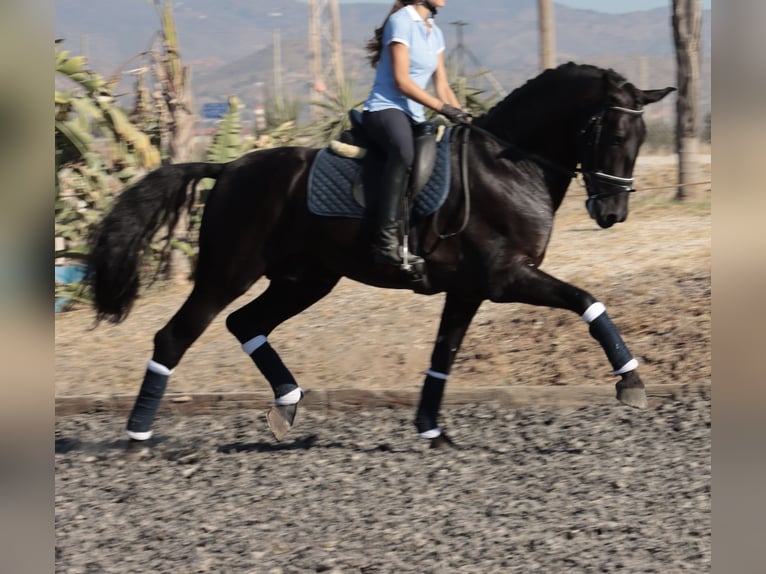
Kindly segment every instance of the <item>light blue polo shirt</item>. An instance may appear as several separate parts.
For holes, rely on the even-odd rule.
[[[424,106],[403,95],[396,86],[394,79],[391,56],[389,46],[392,42],[399,42],[409,47],[410,65],[409,75],[418,86],[425,89],[438,65],[438,54],[445,50],[445,44],[442,32],[429,17],[431,29],[427,30],[426,23],[411,4],[391,15],[384,28],[382,43],[383,49],[376,70],[375,80],[370,94],[363,107],[364,110],[375,111],[393,108],[402,110],[418,123],[425,121]]]

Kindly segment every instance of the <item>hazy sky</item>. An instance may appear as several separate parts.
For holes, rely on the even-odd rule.
[[[554,0],[554,5],[559,4],[581,9],[586,9],[610,13],[621,13],[635,11],[647,10],[672,4],[672,0]],[[342,2],[352,3],[369,2],[375,2],[393,4],[392,0],[339,0]],[[702,0],[702,5],[703,9],[710,9],[712,0]],[[449,7],[449,0],[446,6]]]
[[[672,4],[671,0],[554,0],[554,4],[561,4],[576,8],[593,10],[601,12],[618,13],[634,11],[647,10]],[[702,5],[703,9],[710,9],[712,0],[702,0]]]

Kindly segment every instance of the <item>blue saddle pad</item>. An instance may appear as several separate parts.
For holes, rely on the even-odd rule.
[[[362,160],[341,157],[326,147],[318,153],[311,168],[308,187],[308,207],[311,213],[319,216],[353,218],[365,218],[365,208],[353,197],[353,185],[362,165]],[[450,185],[450,144],[451,128],[447,128],[437,146],[437,155],[433,171],[426,185],[416,197],[411,211],[412,219],[417,221],[430,215],[439,209],[446,199]]]

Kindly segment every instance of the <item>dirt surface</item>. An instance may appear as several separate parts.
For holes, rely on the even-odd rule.
[[[150,448],[126,453],[122,417],[95,415],[61,418],[56,421],[55,487],[56,573],[194,573],[301,574],[320,571],[331,574],[434,573],[704,573],[711,569],[710,394],[667,402],[644,411],[611,405],[592,405],[576,409],[527,408],[509,409],[488,403],[445,409],[444,417],[458,448],[430,451],[428,442],[414,438],[411,409],[361,411],[336,415],[304,409],[288,441],[276,445],[254,411],[205,416],[164,416],[158,425],[158,442]]]
[[[129,444],[124,435],[125,414],[106,412],[60,416],[55,420],[55,572],[114,572],[361,573],[408,572],[709,572],[711,567],[710,486],[710,191],[701,190],[697,201],[679,205],[668,202],[672,189],[635,194],[630,220],[610,230],[598,230],[582,209],[583,190],[576,186],[562,208],[544,269],[590,291],[603,301],[641,365],[640,370],[648,387],[665,383],[688,384],[688,393],[652,400],[646,410],[596,403],[575,407],[542,401],[514,408],[491,399],[443,407],[441,421],[457,448],[434,451],[414,433],[412,408],[339,411],[304,407],[286,441],[274,443],[259,409],[232,410],[191,417],[172,412],[160,415],[149,443]],[[302,385],[312,390],[341,389],[337,394],[354,395],[349,389],[418,390],[429,358],[444,297],[380,290],[344,281],[323,301],[277,329],[270,338]],[[551,397],[582,392],[582,385],[613,386],[608,362],[580,319],[565,311],[484,303],[468,333],[444,396],[481,387],[543,389]],[[166,285],[145,294],[124,324],[88,330],[94,317],[88,308],[56,316],[56,395],[136,394],[155,334],[181,304],[190,285]],[[225,312],[189,351],[171,379],[169,392],[267,391],[268,386],[224,326]],[[637,172],[639,188],[671,182],[673,165],[647,162]],[[232,310],[264,288],[257,284]]]
[[[665,159],[640,158],[629,220],[609,230],[599,230],[583,210],[584,188],[578,183],[573,184],[557,217],[555,231],[542,269],[589,291],[606,304],[609,313],[641,365],[639,370],[646,384],[710,382],[710,184],[692,188],[693,199],[685,204],[673,204],[674,189],[639,191],[643,188],[668,185],[674,180],[676,167]],[[305,388],[418,389],[429,362],[444,295],[423,296],[404,291],[382,290],[343,280],[329,296],[274,331],[269,340]],[[608,361],[578,316],[564,311],[513,304],[484,303],[472,323],[446,389],[516,385],[613,385]],[[191,289],[190,283],[157,286],[140,297],[127,321],[117,326],[103,324],[92,331],[93,313],[87,308],[56,314],[56,396],[133,394],[137,391],[152,350],[153,334],[169,320]],[[168,392],[231,392],[265,390],[269,387],[225,327],[225,316],[265,289],[261,281],[220,315],[188,352],[171,379]],[[710,165],[705,165],[700,178],[710,180]]]

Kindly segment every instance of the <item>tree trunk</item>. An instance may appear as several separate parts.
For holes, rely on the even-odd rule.
[[[196,119],[193,110],[193,102],[191,86],[191,72],[189,67],[183,66],[183,79],[177,87],[178,102],[171,106],[173,126],[169,152],[170,158],[170,163],[181,163],[191,161],[192,144]]]
[[[310,111],[312,120],[316,119],[321,114],[321,108],[319,104],[322,100],[326,89],[322,53],[321,20],[322,16],[322,8],[317,0],[309,0],[309,47],[310,67],[312,76],[311,101]]]
[[[540,35],[540,62],[542,70],[555,67],[556,63],[555,36],[554,10],[552,0],[538,0],[538,4]]]
[[[698,116],[699,98],[701,15],[701,0],[673,0],[673,12],[672,21],[676,51],[678,92],[676,111],[676,149],[678,156],[678,186],[675,198],[680,201],[688,198],[692,192],[686,185],[697,181],[699,177],[699,120]]]
[[[164,152],[163,163],[170,164],[189,162],[191,158],[195,121],[191,83],[191,69],[183,63],[175,24],[172,0],[154,0],[161,23],[160,47],[153,52],[155,60],[154,72],[159,89],[156,94],[161,130],[161,147]],[[167,262],[162,274],[164,278],[182,282],[188,281],[191,273],[190,261],[184,253],[177,249],[171,249]],[[180,237],[188,227],[188,214],[183,210],[177,224],[176,232]]]
[[[341,21],[340,10],[338,4],[338,0],[330,0],[329,6],[330,10],[331,28],[331,34],[330,38],[331,46],[331,55],[336,83],[336,87],[339,93],[345,88],[345,79],[342,48]]]

